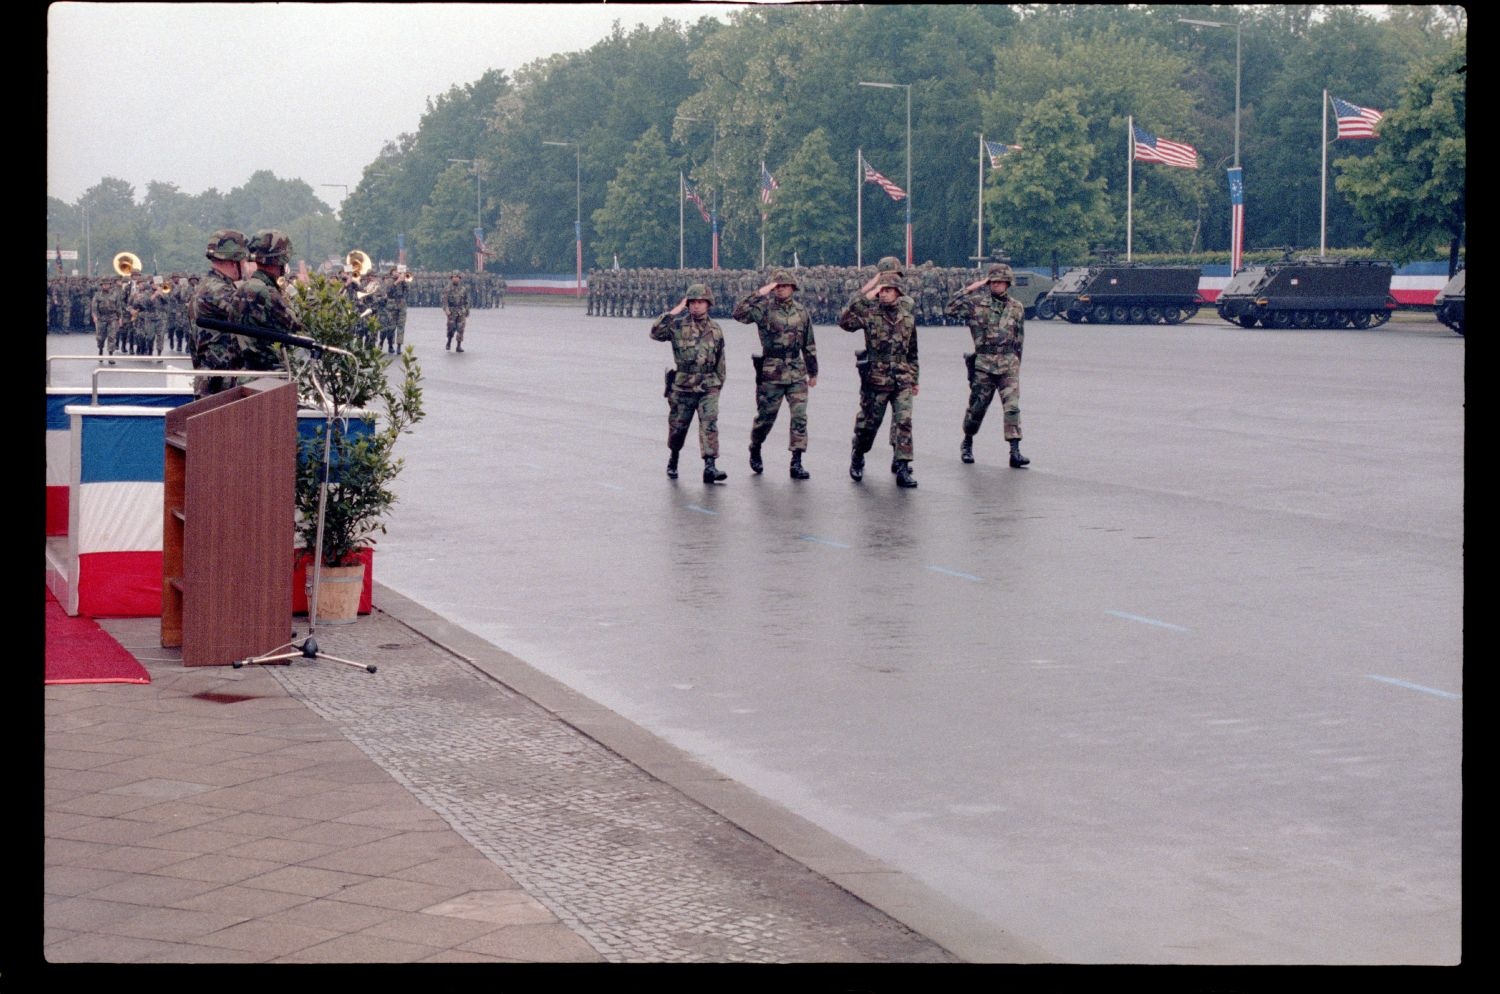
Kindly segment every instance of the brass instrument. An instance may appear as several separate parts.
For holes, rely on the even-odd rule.
[[[142,268],[142,263],[139,257],[133,253],[126,251],[115,255],[112,261],[112,267],[117,274],[124,277],[129,277],[134,272],[140,272]]]
[[[374,264],[370,257],[361,250],[353,249],[346,255],[345,263],[354,273],[356,277],[362,278],[372,270]]]

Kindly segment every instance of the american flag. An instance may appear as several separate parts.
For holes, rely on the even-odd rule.
[[[1244,232],[1244,201],[1243,170],[1239,166],[1228,169],[1228,175],[1231,200],[1231,276],[1239,272],[1242,263]]]
[[[773,192],[779,188],[779,184],[762,162],[761,169],[761,178],[760,199],[763,204],[771,204],[773,197]]]
[[[494,254],[488,248],[483,238],[481,228],[474,229],[475,245],[476,252],[486,256],[493,256]]]
[[[1153,162],[1180,168],[1198,168],[1198,152],[1193,146],[1158,138],[1138,126],[1133,126],[1135,150],[1134,159],[1140,161]]]
[[[992,142],[985,139],[984,143],[992,169],[1000,166],[1002,157],[1012,152],[1021,150],[1021,146]]]
[[[905,191],[874,169],[866,161],[864,175],[865,181],[877,183],[894,201],[900,201],[906,197]]]
[[[711,217],[701,197],[697,192],[695,186],[684,178],[683,182],[685,198],[690,202],[696,205],[702,217],[705,222],[711,222]]]
[[[1368,108],[1357,106],[1330,95],[1337,121],[1337,138],[1377,138],[1374,127],[1384,116],[1381,112]]]

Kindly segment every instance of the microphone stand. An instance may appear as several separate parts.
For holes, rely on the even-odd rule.
[[[298,657],[314,661],[321,658],[364,669],[371,674],[377,672],[377,666],[335,656],[321,651],[316,640],[317,600],[321,585],[322,549],[331,461],[331,440],[336,408],[325,389],[315,363],[308,366],[309,378],[320,399],[325,415],[324,443],[320,477],[315,546],[312,552],[313,582],[308,604],[309,617],[308,634],[302,644],[291,651],[280,651],[296,645],[294,641],[285,643],[268,653],[231,662],[232,668],[238,669],[248,664],[259,665],[282,663]],[[310,338],[203,317],[196,322],[200,327],[307,349],[316,361],[324,351],[342,355],[350,359],[355,358],[348,351],[327,345]]]

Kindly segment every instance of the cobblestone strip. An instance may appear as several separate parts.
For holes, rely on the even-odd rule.
[[[945,951],[657,780],[531,702],[414,634],[408,644],[361,645],[357,626],[343,633],[318,635],[326,653],[379,665],[375,675],[327,661],[271,668],[288,692],[340,728],[344,735],[611,962],[782,962],[953,961]],[[388,636],[394,621],[378,626]]]

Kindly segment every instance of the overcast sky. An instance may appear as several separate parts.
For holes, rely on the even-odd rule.
[[[301,178],[335,208],[347,193],[338,184],[353,188],[385,142],[417,128],[427,100],[498,67],[512,77],[522,65],[546,55],[584,50],[608,35],[617,19],[627,31],[638,24],[656,25],[666,16],[686,23],[726,13],[742,4],[546,3],[518,4],[87,3],[59,2],[48,8],[48,194],[71,204],[106,175],[131,182],[140,201],[150,180],[170,182],[194,196],[211,187],[227,192],[263,168],[284,179]]]

